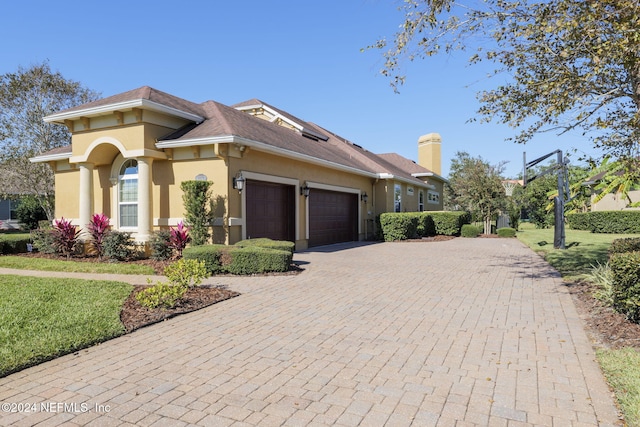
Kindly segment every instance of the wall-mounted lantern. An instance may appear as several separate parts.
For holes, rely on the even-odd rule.
[[[238,190],[240,194],[243,191],[245,183],[245,178],[243,177],[241,172],[239,172],[236,177],[233,178],[233,188]]]
[[[366,192],[362,194],[361,195],[361,201],[362,201],[366,204],[368,200],[368,196]]]
[[[305,186],[300,188],[300,195],[302,195],[306,197],[309,197],[310,192],[310,188],[305,182]]]

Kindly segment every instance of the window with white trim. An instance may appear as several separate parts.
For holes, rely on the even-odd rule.
[[[424,192],[423,190],[419,190],[418,207],[418,211],[420,212],[424,211]]]
[[[136,228],[138,224],[138,162],[132,158],[125,161],[120,170],[118,188],[119,220],[119,228]]]
[[[397,212],[401,212],[402,206],[402,189],[400,184],[395,184],[394,189],[394,207],[395,205],[394,211]]]
[[[427,203],[434,204],[439,204],[440,196],[439,192],[429,190],[428,192],[427,199]]]

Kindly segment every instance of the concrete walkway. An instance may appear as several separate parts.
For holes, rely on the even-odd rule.
[[[179,426],[281,426],[333,425],[352,426],[594,426],[619,425],[616,408],[574,306],[557,273],[516,239],[456,239],[444,242],[363,244],[342,245],[295,254],[305,271],[299,275],[249,278],[224,277],[210,280],[240,292],[241,296],[0,379],[0,425]],[[26,403],[21,412],[6,412]]]

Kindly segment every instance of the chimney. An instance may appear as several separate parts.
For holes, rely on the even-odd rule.
[[[441,166],[441,144],[442,140],[440,134],[436,133],[430,133],[420,137],[418,141],[418,164],[423,167],[439,175],[442,173]]]

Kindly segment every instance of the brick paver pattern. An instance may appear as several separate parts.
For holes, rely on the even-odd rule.
[[[559,275],[537,255],[514,239],[459,239],[443,242],[416,242],[338,245],[297,253],[294,258],[305,271],[297,275],[257,277],[216,277],[208,281],[241,292],[241,296],[25,370],[0,379],[0,403],[44,404],[34,412],[0,412],[0,425],[177,426],[305,426],[309,425],[370,426],[576,426],[619,425],[616,408],[600,371],[581,320]]]

